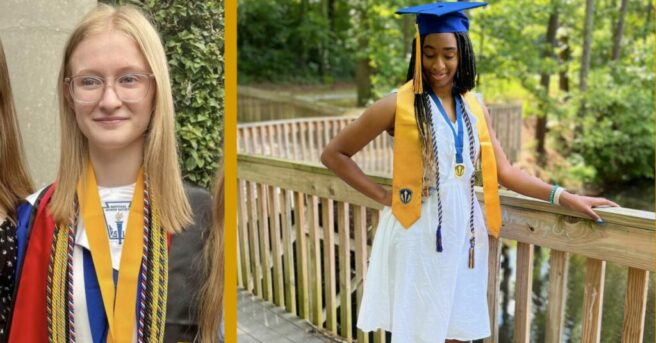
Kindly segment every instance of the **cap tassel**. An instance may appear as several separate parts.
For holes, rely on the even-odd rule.
[[[416,31],[415,46],[415,61],[413,81],[413,88],[415,94],[423,94],[423,85],[422,68],[421,57],[422,59],[421,50],[421,40],[420,35],[419,28],[418,24],[415,24]]]
[[[442,240],[441,229],[441,225],[438,225],[438,227],[436,231],[436,246],[437,252],[442,252],[443,250]]]

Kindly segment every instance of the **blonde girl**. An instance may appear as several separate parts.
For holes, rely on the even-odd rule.
[[[67,40],[58,80],[61,144],[60,163],[55,183],[28,198],[26,216],[19,218],[19,241],[28,242],[19,253],[18,270],[19,283],[10,333],[10,342],[78,341],[83,342],[124,342],[161,341],[164,331],[168,270],[168,248],[169,234],[178,232],[191,222],[191,210],[183,190],[175,143],[173,102],[164,49],[155,28],[139,10],[131,6],[112,7],[101,4],[85,16]]]

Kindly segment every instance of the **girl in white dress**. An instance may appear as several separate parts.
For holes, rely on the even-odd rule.
[[[451,2],[418,6],[396,12],[417,14],[418,35],[409,68],[407,84],[374,104],[335,137],[326,148],[321,157],[323,163],[354,188],[385,206],[374,240],[357,327],[366,332],[381,329],[392,332],[392,342],[455,342],[479,339],[491,335],[487,304],[488,232],[497,236],[500,224],[496,178],[505,187],[518,193],[559,204],[588,215],[600,225],[604,222],[591,208],[600,205],[618,206],[609,200],[575,195],[526,174],[510,165],[491,127],[489,115],[483,104],[467,93],[473,88],[476,74],[473,50],[467,34],[468,20],[462,10],[487,5],[473,2]],[[383,131],[394,132],[395,140],[393,190],[388,190],[370,180],[350,158]],[[490,132],[487,141],[493,171],[483,157],[483,180],[495,180],[491,191],[485,184],[487,225],[473,191],[474,166],[481,156],[481,147],[486,134],[478,131]],[[407,173],[417,173],[407,162],[414,158],[419,159],[418,188],[397,187],[397,179],[408,178]],[[412,119],[412,128],[399,124],[402,116]],[[490,195],[497,200],[488,202]],[[414,200],[417,209],[411,209]]]

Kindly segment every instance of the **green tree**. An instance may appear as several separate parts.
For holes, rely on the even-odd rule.
[[[239,82],[243,84],[264,82],[285,83],[295,82],[300,83],[332,83],[337,80],[346,78],[350,80],[355,70],[355,61],[351,57],[354,53],[355,46],[349,38],[351,25],[349,12],[351,8],[348,3],[331,1],[281,0],[240,0],[238,4],[238,47],[239,61],[238,66]]]
[[[485,80],[478,89],[484,92],[498,92],[498,88],[506,83],[517,84],[525,91],[526,115],[543,118],[542,126],[551,128],[552,148],[557,148],[562,155],[566,156],[569,164],[565,171],[551,170],[555,178],[578,178],[582,181],[605,185],[645,178],[654,180],[653,125],[643,125],[651,120],[653,105],[653,57],[654,33],[650,15],[645,15],[645,3],[629,2],[622,11],[616,2],[599,2],[593,14],[586,19],[586,8],[581,1],[566,0],[521,2],[499,0],[490,2],[489,8],[474,18],[487,34],[483,53],[478,57],[479,69]],[[560,17],[554,43],[553,30],[547,29],[548,17],[555,10],[569,15]],[[609,59],[616,44],[620,20],[624,20],[621,49],[615,61]],[[539,52],[547,50],[538,47],[552,45],[555,53],[559,58]],[[550,75],[559,74],[557,87],[551,87]],[[583,43],[586,30],[589,36],[587,49]],[[472,34],[476,43],[481,34],[474,30]],[[595,24],[586,26],[585,21]]]

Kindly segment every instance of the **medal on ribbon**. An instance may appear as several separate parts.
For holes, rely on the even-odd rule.
[[[465,168],[464,164],[460,163],[457,163],[459,164],[456,164],[454,170],[455,168],[455,175],[458,177],[462,177],[464,174]]]
[[[435,103],[439,111],[449,127],[453,135],[456,153],[455,159],[454,174],[456,177],[461,178],[465,173],[465,167],[462,154],[463,148],[464,135],[462,107],[457,93],[454,93],[453,97],[456,105],[456,120],[458,128],[457,134],[440,100],[430,88],[429,88],[428,92]]]

